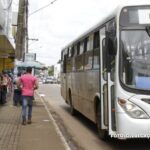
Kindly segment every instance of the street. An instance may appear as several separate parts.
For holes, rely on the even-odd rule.
[[[62,98],[60,94],[60,85],[56,84],[40,84],[40,89],[39,87],[38,93],[43,96],[43,99],[50,104],[50,111],[59,127],[61,131],[72,150],[80,149],[87,150],[121,150],[119,149],[125,150],[129,150],[133,149],[140,150],[148,150],[150,146],[150,141],[146,139],[140,139],[124,140],[110,139],[106,142],[102,141],[98,138],[97,132],[96,125],[94,124],[79,113],[75,116],[71,116],[69,107]]]

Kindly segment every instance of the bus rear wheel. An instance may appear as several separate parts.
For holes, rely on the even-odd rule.
[[[101,128],[101,107],[100,102],[97,107],[97,126],[99,138],[103,140],[107,140],[108,138],[108,132],[106,130],[102,129]]]
[[[72,101],[72,97],[71,92],[69,92],[69,96],[70,106],[70,112],[72,116],[76,115],[76,111],[73,105]]]

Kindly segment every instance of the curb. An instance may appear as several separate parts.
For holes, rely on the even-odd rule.
[[[47,106],[44,101],[44,97],[43,99],[44,96],[40,96],[40,95],[37,91],[36,93],[39,97],[41,102],[42,102],[44,106],[46,111],[47,111],[48,115],[54,126],[56,130],[56,132],[60,138],[63,143],[64,146],[66,150],[71,150],[71,149],[68,144],[66,140],[58,126],[55,120],[49,110]]]

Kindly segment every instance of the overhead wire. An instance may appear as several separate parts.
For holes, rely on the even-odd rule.
[[[10,0],[8,5],[5,9],[4,7],[4,10],[7,10],[11,7],[13,0]]]
[[[46,5],[36,10],[29,14],[29,17],[34,14],[49,6],[56,2],[58,0],[53,0],[53,1]]]

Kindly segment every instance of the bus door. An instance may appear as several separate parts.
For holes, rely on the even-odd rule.
[[[100,90],[101,106],[101,128],[103,129],[107,129],[108,127],[108,83],[107,68],[107,64],[106,64],[108,60],[106,58],[106,54],[105,41],[106,35],[105,31],[105,27],[104,26],[101,30],[100,28],[100,66],[101,64],[100,71]]]
[[[115,60],[116,44],[117,44],[116,39],[116,27],[115,20],[110,20],[106,25],[106,31],[105,33],[107,34],[105,40],[106,40],[104,44],[103,42],[105,52],[104,56],[105,58],[107,79],[107,102],[108,108],[107,106],[108,111],[106,112],[108,112],[107,117],[108,115],[107,121],[108,125],[109,135],[115,135],[116,127],[115,110],[115,88],[114,84],[115,72]],[[105,94],[105,91],[104,92]]]
[[[115,93],[114,88],[114,81],[113,83],[114,75],[114,58],[110,57],[109,57],[107,48],[106,47],[106,27],[102,27],[104,28],[100,29],[100,65],[101,63],[100,72],[100,80],[101,84],[100,88],[101,104],[101,128],[104,129],[108,129],[110,134],[112,135],[114,133],[113,130],[115,130],[115,116],[113,111],[114,109],[114,102],[113,98],[114,98],[113,94]],[[111,71],[108,70],[108,66],[110,66],[110,69]]]

